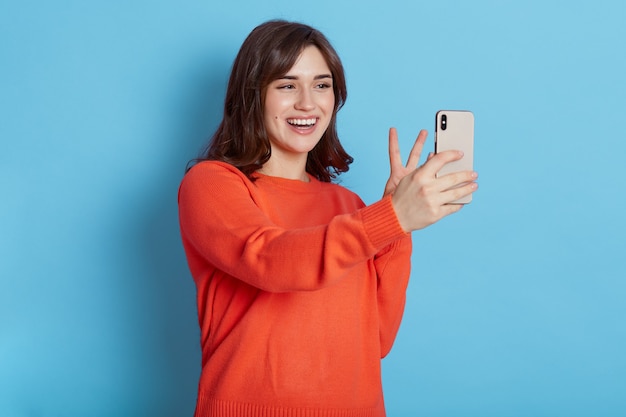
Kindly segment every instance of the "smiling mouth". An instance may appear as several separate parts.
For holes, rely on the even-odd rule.
[[[306,119],[287,119],[287,123],[295,127],[300,129],[304,129],[312,127],[317,123],[317,118],[308,118]]]

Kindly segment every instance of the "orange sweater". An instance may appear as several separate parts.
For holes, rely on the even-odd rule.
[[[389,197],[367,207],[355,194],[336,184],[320,182],[312,177],[309,183],[262,175],[253,183],[235,168],[225,163],[211,161],[197,164],[185,176],[179,189],[179,212],[182,238],[190,269],[197,286],[197,305],[201,330],[202,366],[195,416],[298,417],[329,416],[385,416],[381,382],[380,361],[390,350],[401,321],[410,266],[411,240],[399,225]]]

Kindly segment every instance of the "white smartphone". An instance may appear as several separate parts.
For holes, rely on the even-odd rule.
[[[436,113],[435,140],[435,154],[447,150],[458,150],[464,153],[463,159],[446,164],[437,174],[438,177],[451,173],[460,171],[473,170],[474,130],[474,117],[473,113],[469,111],[453,110],[441,110]],[[452,204],[466,204],[471,202],[472,198],[472,194],[457,200],[453,201]]]

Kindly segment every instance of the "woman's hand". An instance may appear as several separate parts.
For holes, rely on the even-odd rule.
[[[392,194],[392,203],[401,226],[407,232],[424,228],[436,222],[447,215],[457,212],[462,208],[462,204],[448,204],[453,201],[470,194],[477,189],[477,174],[472,171],[463,171],[450,174],[437,178],[437,173],[445,164],[462,158],[463,154],[458,151],[447,151],[434,155],[430,155],[426,162],[422,166],[417,167],[420,156],[427,134],[424,130],[420,132],[412,149],[406,166],[402,166],[396,131],[392,128],[389,135],[389,146],[391,173],[385,188],[385,195]]]

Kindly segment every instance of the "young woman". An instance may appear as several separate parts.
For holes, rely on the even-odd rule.
[[[444,164],[462,157],[453,150],[430,157],[422,167],[417,166],[427,132],[421,131],[405,166],[401,162],[396,132],[391,128],[389,138],[391,173],[381,200],[367,207],[356,194],[330,181],[348,169],[352,159],[338,141],[335,116],[347,97],[342,63],[327,39],[318,31],[306,25],[275,20],[256,27],[245,40],[234,63],[226,95],[223,119],[203,156],[185,175],[179,190],[180,226],[190,269],[197,286],[197,303],[201,330],[202,364],[195,416],[385,416],[379,361],[390,351],[402,317],[410,267],[411,243],[410,232],[428,226],[461,207],[448,203],[476,190],[475,172],[461,172],[436,179],[436,174]]]

